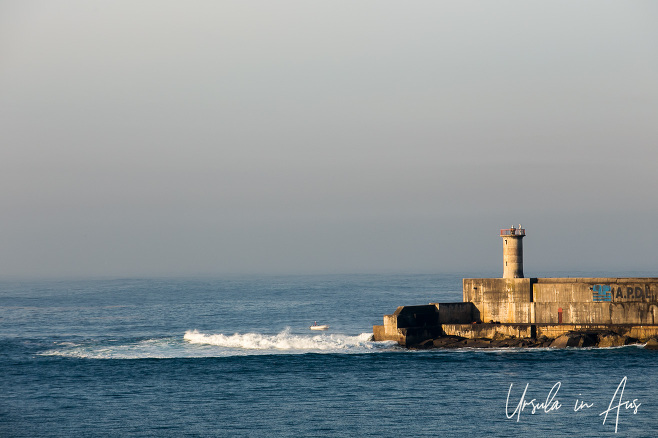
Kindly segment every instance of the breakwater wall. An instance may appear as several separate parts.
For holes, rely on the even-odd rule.
[[[418,345],[428,340],[446,336],[455,336],[474,339],[491,339],[502,336],[522,338],[556,338],[572,331],[605,330],[642,341],[658,336],[658,278],[503,278],[463,279],[463,303],[434,303],[418,306],[400,306],[393,314],[384,316],[384,325],[373,326],[374,340],[393,340],[404,346]]]
[[[472,302],[478,309],[480,322],[558,324],[594,324],[615,325],[622,324],[653,325],[658,323],[658,278],[529,278],[507,279],[463,279],[463,298],[465,302]]]

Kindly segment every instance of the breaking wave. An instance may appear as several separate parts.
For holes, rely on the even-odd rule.
[[[201,333],[196,330],[186,332],[184,338],[187,342],[194,344],[209,345],[233,349],[250,350],[300,352],[361,352],[378,348],[378,343],[372,342],[372,333],[365,333],[355,336],[336,334],[302,335],[293,334],[287,329],[277,334],[271,335],[251,333],[227,335],[221,334],[207,334]]]
[[[222,334],[205,334],[195,330],[186,332],[183,336],[165,338],[134,340],[115,340],[76,342],[58,342],[53,347],[38,354],[42,356],[55,356],[88,359],[159,359],[238,356],[276,354],[328,353],[357,354],[390,351],[397,348],[393,342],[372,342],[372,333],[364,333],[355,336],[336,334],[302,335],[292,333],[288,329],[273,335],[255,333],[226,335]]]

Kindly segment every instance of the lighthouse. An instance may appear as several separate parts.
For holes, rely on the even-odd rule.
[[[514,226],[507,229],[500,229],[500,235],[503,240],[503,278],[523,278],[523,247],[522,240],[525,235],[525,230],[519,223],[518,228]]]

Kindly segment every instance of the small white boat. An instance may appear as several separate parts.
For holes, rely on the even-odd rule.
[[[318,325],[316,321],[312,326],[308,327],[312,330],[318,330],[323,331],[328,329],[329,327],[329,325]]]

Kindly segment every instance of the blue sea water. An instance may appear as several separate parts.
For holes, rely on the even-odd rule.
[[[554,437],[591,436],[658,437],[658,353],[635,346],[605,349],[406,350],[392,344],[371,342],[372,326],[401,305],[461,300],[461,274],[429,275],[238,276],[221,278],[135,279],[0,282],[0,437],[129,436],[340,436],[550,436]],[[527,384],[524,400],[538,405],[549,398],[549,410],[528,404],[522,412],[515,412]],[[331,325],[327,332],[311,332],[308,327],[315,321]],[[574,411],[577,399],[593,406]]]

